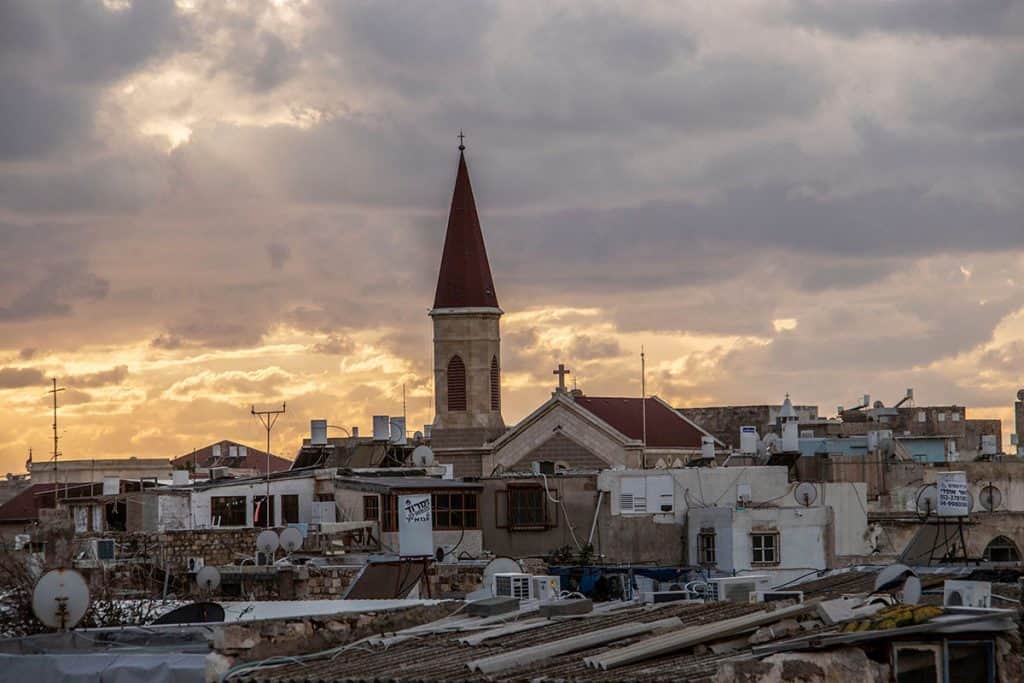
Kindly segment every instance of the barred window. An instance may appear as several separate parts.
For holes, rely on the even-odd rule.
[[[447,368],[447,393],[448,411],[467,411],[466,367],[460,356],[456,355],[449,362]]]
[[[525,485],[527,486],[508,486],[508,513],[509,527],[514,530],[529,529],[547,529],[547,508],[544,490],[541,486]]]
[[[500,410],[500,370],[497,357],[493,356],[490,369],[490,390],[491,394],[490,398],[491,406],[491,410],[496,412]]]
[[[717,562],[716,555],[716,534],[714,529],[702,529],[698,536],[698,563],[703,566],[715,566]]]
[[[779,533],[756,533],[751,535],[752,551],[752,564],[757,565],[770,565],[779,564],[780,560],[779,545]]]

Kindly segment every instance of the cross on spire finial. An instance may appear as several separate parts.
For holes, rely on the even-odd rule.
[[[465,136],[462,129],[460,127],[460,133],[459,131],[458,137],[460,141],[460,144],[458,148],[461,152],[465,150],[464,140]]]
[[[571,374],[571,371],[569,369],[565,368],[564,364],[560,363],[557,368],[557,369],[553,371],[553,374],[558,376],[559,380],[558,391],[564,393],[566,389],[565,386],[565,375]]]

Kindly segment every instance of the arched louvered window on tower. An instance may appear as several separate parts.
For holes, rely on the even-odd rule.
[[[497,357],[493,356],[490,368],[490,396],[491,410],[496,412],[500,410],[500,370]]]
[[[447,395],[448,411],[467,411],[466,367],[460,356],[457,355],[452,357],[447,366]]]

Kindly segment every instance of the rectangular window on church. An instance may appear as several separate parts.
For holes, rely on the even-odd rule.
[[[507,491],[508,499],[508,525],[511,530],[542,530],[548,528],[546,497],[543,487],[530,485],[522,486],[509,486]]]

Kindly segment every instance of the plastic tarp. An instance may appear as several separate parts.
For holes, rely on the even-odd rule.
[[[206,654],[168,653],[110,653],[91,653],[22,655],[0,655],[0,669],[3,680],[16,681],[30,681],[37,683],[201,683],[204,679]]]

